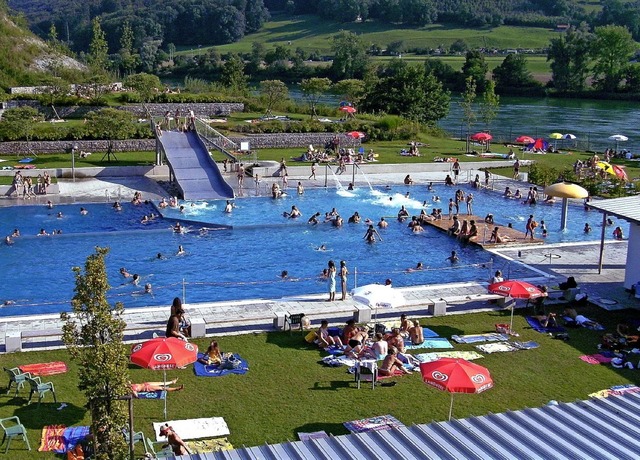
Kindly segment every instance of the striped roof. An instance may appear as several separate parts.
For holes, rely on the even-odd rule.
[[[629,393],[622,395],[581,401],[468,418],[392,429],[318,439],[252,447],[219,452],[176,457],[181,460],[235,460],[264,459],[285,460],[396,459],[576,459],[638,459],[640,450],[640,393]]]
[[[635,223],[640,223],[640,195],[626,197],[602,200],[587,203],[588,208],[589,207],[625,220]]]

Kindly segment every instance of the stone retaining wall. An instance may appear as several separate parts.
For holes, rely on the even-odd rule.
[[[264,134],[246,135],[242,137],[231,137],[232,140],[238,144],[241,142],[250,142],[250,149],[271,148],[287,148],[304,147],[305,149],[311,144],[317,149],[323,149],[325,144],[333,139],[336,133],[277,133],[275,134]],[[340,147],[355,148],[361,146],[361,141],[344,135],[338,135],[340,140]]]

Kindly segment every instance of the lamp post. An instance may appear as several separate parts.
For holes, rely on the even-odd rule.
[[[74,183],[75,181],[75,154],[78,149],[78,145],[76,144],[74,144],[71,150],[71,155],[72,173],[72,177]]]

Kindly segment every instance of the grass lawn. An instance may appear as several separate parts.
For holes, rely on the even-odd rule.
[[[230,441],[236,446],[251,446],[297,439],[296,432],[323,430],[336,435],[346,433],[343,422],[376,415],[391,414],[407,425],[447,419],[450,396],[426,386],[417,374],[395,378],[397,386],[356,390],[353,378],[344,368],[327,368],[318,363],[323,354],[313,346],[305,343],[301,333],[274,333],[217,337],[223,351],[239,352],[249,363],[250,371],[244,376],[233,375],[219,378],[195,377],[191,369],[167,371],[168,380],[177,377],[185,386],[185,391],[169,393],[168,419],[179,419],[218,416],[225,417],[231,432]],[[578,359],[579,355],[596,353],[602,332],[571,328],[569,342],[558,341],[527,328],[521,311],[517,311],[514,328],[521,332],[520,340],[535,340],[541,345],[538,349],[508,353],[491,354],[476,362],[490,369],[496,387],[479,395],[455,395],[454,416],[459,418],[540,406],[553,399],[564,402],[586,399],[588,394],[618,384],[640,384],[640,374],[635,370],[618,370],[608,366],[589,365]],[[68,408],[58,411],[49,394],[39,409],[35,404],[26,407],[24,389],[16,399],[12,395],[1,395],[0,417],[18,416],[27,429],[32,447],[37,448],[42,426],[50,424],[80,425],[89,423],[84,398],[77,388],[77,369],[64,350],[0,354],[0,365],[10,367],[31,363],[62,360],[69,364],[69,372],[44,378],[55,384],[59,402],[67,402]],[[493,330],[495,323],[508,322],[508,311],[431,318],[422,322],[442,335],[482,333]],[[162,420],[162,402],[141,400],[134,403],[135,431],[142,430],[152,438],[152,422]],[[588,307],[580,313],[603,323],[610,332],[619,321],[632,315],[629,311],[607,312],[596,307]],[[131,365],[129,371],[132,382],[162,380],[162,374]],[[13,441],[11,459],[33,458],[35,454],[23,451],[20,441]],[[474,350],[472,345],[456,345],[455,350]],[[196,340],[201,349],[205,348],[208,340]],[[39,458],[54,458],[42,453]]]

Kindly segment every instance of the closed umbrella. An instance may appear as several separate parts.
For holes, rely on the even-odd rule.
[[[197,345],[172,337],[169,338],[155,338],[133,346],[130,361],[135,364],[142,367],[154,370],[163,370],[163,380],[166,385],[166,370],[169,369],[181,368],[196,361],[197,357],[198,349]],[[164,400],[164,416],[166,421],[167,415],[167,397]]]
[[[442,358],[432,362],[420,363],[420,369],[423,380],[423,382],[440,390],[450,392],[451,398],[449,416],[451,420],[453,407],[453,393],[481,393],[493,387],[493,381],[488,369],[474,363],[458,358]]]
[[[496,283],[493,283],[488,286],[488,291],[493,294],[497,294],[506,297],[510,297],[516,299],[534,299],[540,297],[546,297],[547,293],[543,291],[536,286],[524,281],[514,280],[507,280]],[[514,307],[512,307],[511,312],[510,331],[513,327],[513,323]]]

